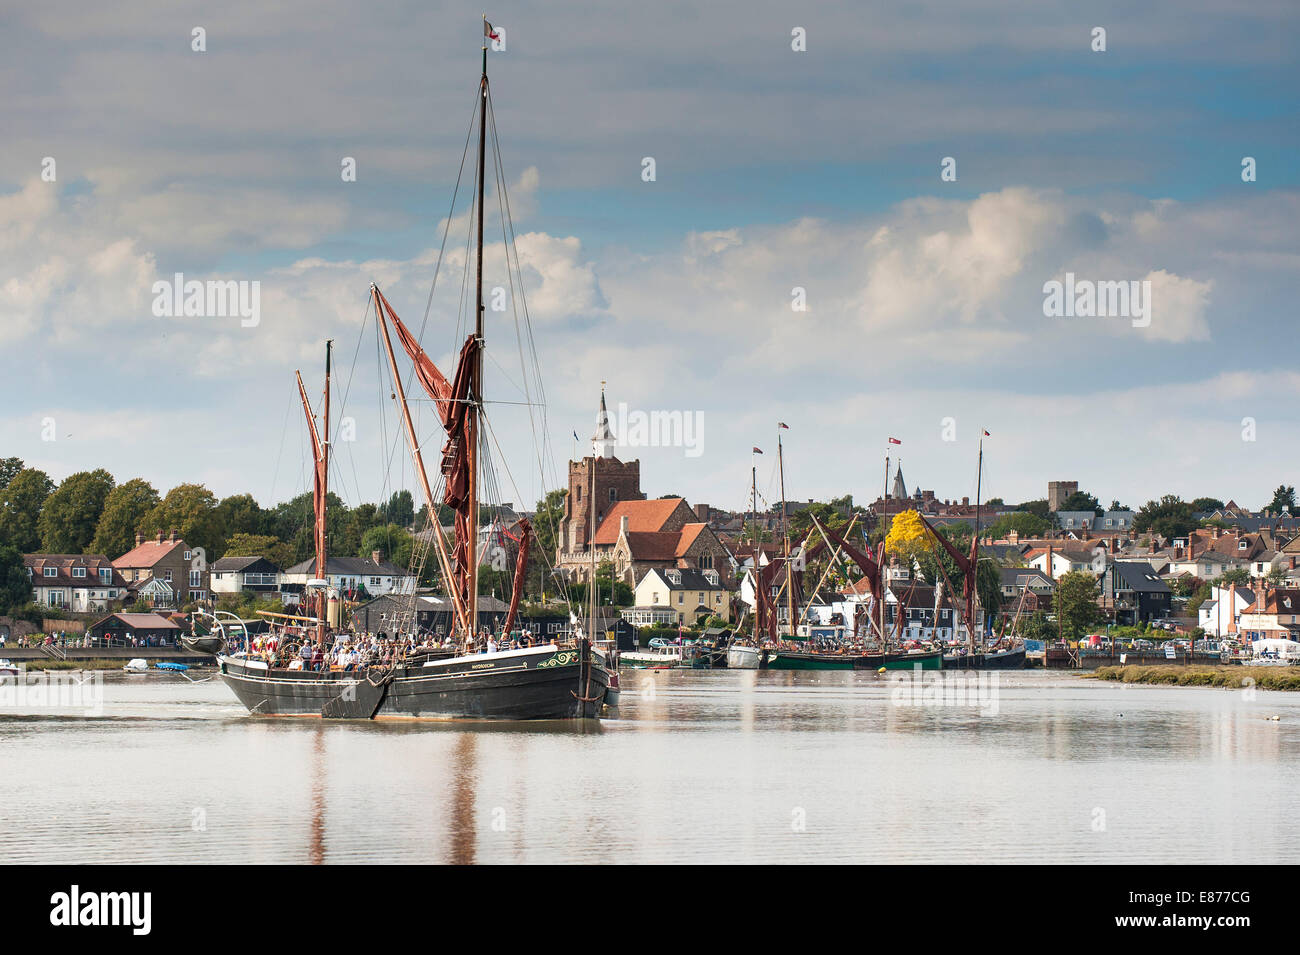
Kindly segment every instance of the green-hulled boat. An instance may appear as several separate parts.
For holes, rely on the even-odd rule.
[[[866,670],[877,671],[882,667],[888,670],[910,670],[919,667],[924,670],[939,670],[942,666],[942,656],[940,651],[873,653],[794,651],[765,651],[760,661],[760,669],[807,670]]]

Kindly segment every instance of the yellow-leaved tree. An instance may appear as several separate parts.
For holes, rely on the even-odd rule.
[[[910,568],[915,560],[923,553],[931,551],[935,545],[933,538],[925,527],[918,512],[914,510],[906,510],[893,517],[885,543],[886,552],[891,556],[895,556],[906,566]]]

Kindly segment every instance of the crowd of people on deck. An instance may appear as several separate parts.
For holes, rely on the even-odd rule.
[[[323,644],[317,642],[315,634],[310,628],[285,628],[252,637],[246,655],[276,667],[319,672],[330,671],[356,671],[374,667],[388,668],[425,654],[484,654],[536,646],[549,642],[526,629],[509,635],[483,630],[476,637],[459,640],[427,632],[403,635],[365,632],[357,633],[340,632],[327,636]]]

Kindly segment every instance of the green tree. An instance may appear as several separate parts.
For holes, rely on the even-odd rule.
[[[0,613],[9,614],[32,601],[32,584],[27,575],[22,552],[17,548],[10,545],[0,545]]]
[[[1214,581],[1215,585],[1221,587],[1227,587],[1232,584],[1236,584],[1239,586],[1244,586],[1250,584],[1250,575],[1244,568],[1235,568],[1227,571]]]
[[[413,524],[415,517],[413,498],[409,490],[403,489],[392,494],[384,510],[384,516],[388,522],[397,524],[403,527],[409,527]]]
[[[1066,639],[1077,640],[1105,617],[1097,602],[1099,593],[1098,582],[1094,576],[1084,571],[1072,571],[1062,576],[1058,582],[1054,600],[1054,609],[1060,622],[1061,633]]]
[[[1138,512],[1134,520],[1133,531],[1138,534],[1153,533],[1168,539],[1188,535],[1196,526],[1192,506],[1176,495],[1166,494],[1157,501],[1148,501]]]
[[[1276,513],[1281,511],[1285,508],[1289,511],[1294,511],[1296,506],[1295,491],[1294,486],[1279,485],[1275,490],[1271,501],[1265,508],[1271,512]]]
[[[258,535],[237,533],[230,538],[225,548],[223,556],[228,557],[251,556],[261,556],[269,560],[282,570],[286,570],[293,565],[294,551],[289,544],[271,535]]]
[[[224,551],[230,538],[238,534],[251,535],[263,535],[267,532],[269,521],[268,515],[251,495],[245,493],[226,497],[217,504],[213,516],[215,533],[220,537],[218,552]]]
[[[1210,497],[1198,497],[1191,502],[1192,510],[1198,512],[1208,512],[1220,509],[1224,507],[1224,502],[1216,498]]]
[[[156,490],[145,480],[136,478],[114,487],[107,495],[98,521],[90,548],[91,552],[105,555],[111,559],[122,556],[134,547],[135,533],[146,515],[158,504],[160,499]]]
[[[994,540],[1006,538],[1013,530],[1022,538],[1032,538],[1041,537],[1047,533],[1050,527],[1049,521],[1035,514],[1021,511],[1003,514],[982,532],[982,538]]]
[[[92,542],[108,496],[115,486],[115,480],[106,470],[99,469],[92,471],[75,473],[66,478],[46,499],[38,523],[43,551],[47,553],[72,554],[83,554]]]
[[[160,532],[178,531],[183,540],[192,548],[202,548],[206,554],[211,555],[219,552],[224,543],[216,523],[215,511],[217,502],[214,494],[204,486],[197,484],[181,484],[174,488],[142,519],[139,530],[147,536]]]
[[[0,458],[0,490],[6,488],[16,475],[24,469],[24,462],[20,459],[16,457]]]
[[[385,526],[372,527],[363,536],[357,556],[369,559],[375,551],[379,552],[382,558],[401,568],[409,567],[413,546],[413,538],[406,528],[395,523],[391,523]]]
[[[1048,501],[1045,499],[1038,499],[1024,502],[1016,506],[1015,510],[1031,513],[1046,520],[1050,520],[1050,513]]]
[[[1098,516],[1104,513],[1096,497],[1083,491],[1076,491],[1062,501],[1058,510],[1063,511],[1084,511],[1091,510]]]
[[[46,472],[37,469],[25,468],[16,474],[0,494],[0,544],[7,544],[17,548],[22,553],[36,552],[40,546],[39,520],[43,506],[55,487]]]

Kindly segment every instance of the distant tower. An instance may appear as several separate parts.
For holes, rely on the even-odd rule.
[[[901,471],[901,460],[894,476],[891,492],[891,497],[897,500],[903,500],[907,498],[907,493],[903,477]]]
[[[646,499],[640,487],[640,460],[624,462],[615,457],[616,438],[610,426],[603,386],[595,431],[592,440],[592,455],[569,463],[562,539],[557,542],[557,563],[563,553],[582,553],[588,549],[594,510],[595,523],[598,528],[611,508],[621,501]]]
[[[614,449],[616,445],[616,439],[609,424],[605,395],[604,382],[602,382],[602,387],[596,431],[592,439],[594,456],[603,459],[612,459],[614,455]]]
[[[1057,512],[1065,500],[1078,491],[1079,485],[1078,481],[1050,481],[1048,487],[1048,508],[1050,512]]]

